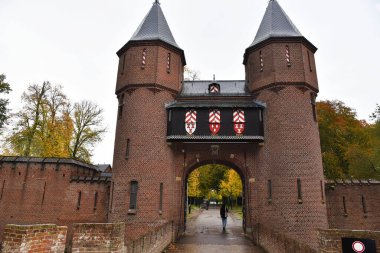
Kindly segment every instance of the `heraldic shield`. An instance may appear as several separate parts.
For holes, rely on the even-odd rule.
[[[195,110],[191,109],[186,111],[185,122],[185,128],[187,133],[191,135],[195,132],[196,128],[196,126],[197,112]]]
[[[220,121],[221,123],[220,115],[220,111],[217,109],[211,109],[209,113],[209,127],[212,134],[217,134],[219,132],[220,128]]]
[[[245,127],[245,120],[244,111],[240,109],[236,109],[238,110],[234,110],[233,115],[234,130],[236,134],[243,134]]]

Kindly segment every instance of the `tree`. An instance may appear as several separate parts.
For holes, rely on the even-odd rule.
[[[199,71],[193,70],[186,66],[185,66],[184,70],[184,74],[185,78],[183,78],[187,81],[193,81],[200,80],[199,75]]]
[[[92,149],[96,143],[102,140],[102,136],[106,129],[102,127],[103,118],[102,116],[103,110],[93,103],[89,101],[83,101],[80,103],[75,103],[74,108],[74,113],[73,117],[74,125],[74,130],[73,137],[70,144],[70,157],[87,162],[89,162],[92,155]]]
[[[200,185],[200,171],[198,168],[191,173],[190,174],[188,178],[188,196],[194,198],[198,198],[201,196]]]
[[[8,117],[7,114],[7,110],[8,112],[7,106],[9,102],[9,100],[0,97],[0,129],[2,128],[4,124]],[[6,76],[3,74],[1,74],[0,77],[0,95],[3,94],[10,94],[8,93],[12,90],[11,89],[9,84],[5,82]]]
[[[220,191],[222,196],[231,199],[235,199],[236,203],[238,197],[241,196],[242,192],[242,183],[241,179],[239,175],[235,170],[231,169],[227,170],[229,171],[226,171],[225,179],[220,182]]]
[[[377,155],[379,152],[379,134],[376,134],[376,126],[357,119],[355,111],[351,108],[347,106],[342,102],[337,100],[331,101],[322,101],[317,103],[318,117],[324,172],[326,178],[331,179],[354,178],[362,179],[379,178],[377,170],[379,166],[379,160]],[[379,115],[380,110],[378,107],[372,117]]]

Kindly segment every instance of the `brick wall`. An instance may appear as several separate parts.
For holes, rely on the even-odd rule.
[[[376,181],[371,182],[365,181],[356,181],[347,181],[327,182],[326,187],[326,196],[329,226],[331,228],[359,230],[371,230],[380,231],[380,182]]]
[[[66,238],[67,227],[61,227],[54,225],[49,224],[45,225],[6,225],[3,238],[1,253],[13,253],[17,252],[22,253],[27,253],[31,252],[36,253],[63,253],[65,248],[65,244]]]
[[[275,231],[271,229],[260,224],[257,224],[253,230],[253,238],[255,243],[259,245],[268,252],[273,253],[318,253],[318,251],[309,247],[309,246],[298,241],[288,237],[284,234]]]
[[[353,238],[370,239],[375,240],[376,244],[376,248],[377,252],[380,252],[380,231],[356,231],[346,230],[331,229],[327,230],[320,230],[318,235],[320,244],[320,253],[342,253],[342,237],[349,238]],[[367,252],[370,253],[372,252]]]
[[[84,164],[68,159],[63,159],[59,162],[48,162],[49,158],[45,159],[29,158],[18,158],[0,157],[0,238],[6,224],[31,224],[46,223],[70,226],[73,222],[106,222],[109,192],[108,187],[108,178],[102,181],[93,179],[100,179],[96,175],[96,170],[89,165]],[[81,193],[80,205],[78,209],[78,197],[80,191]],[[95,195],[97,192],[97,203],[95,208]]]
[[[72,237],[70,240],[70,244],[71,246],[69,252],[77,253],[98,252],[107,252],[120,253],[124,252],[124,237],[125,227],[124,223],[117,223],[113,224],[109,223],[107,224],[73,224],[72,233],[73,231]]]

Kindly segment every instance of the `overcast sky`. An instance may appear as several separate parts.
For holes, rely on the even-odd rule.
[[[153,0],[32,0],[0,0],[0,73],[5,73],[12,88],[10,109],[14,112],[20,108],[21,94],[32,83],[41,83],[46,80],[64,86],[64,91],[73,102],[85,99],[94,101],[104,109],[104,116],[108,131],[103,142],[97,145],[93,163],[112,163],[114,137],[117,108],[117,101],[114,94],[118,60],[116,53],[129,39],[151,7]],[[356,110],[360,119],[367,119],[380,101],[380,0],[279,0],[280,4],[303,35],[317,47],[316,60],[320,91],[319,99],[336,99],[341,100]],[[161,0],[161,6],[177,43],[184,50],[188,66],[192,69],[199,71],[202,79],[211,79],[214,73],[217,80],[244,79],[243,53],[253,40],[265,11],[268,0]]]

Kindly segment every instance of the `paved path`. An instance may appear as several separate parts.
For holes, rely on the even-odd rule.
[[[236,215],[231,215],[228,217],[226,233],[222,231],[222,224],[218,209],[211,209],[207,210],[204,210],[194,219],[188,223],[185,235],[174,245],[173,249],[168,251],[168,253],[248,253],[265,253],[261,249],[253,245],[251,241],[244,236],[242,229],[242,221]]]

